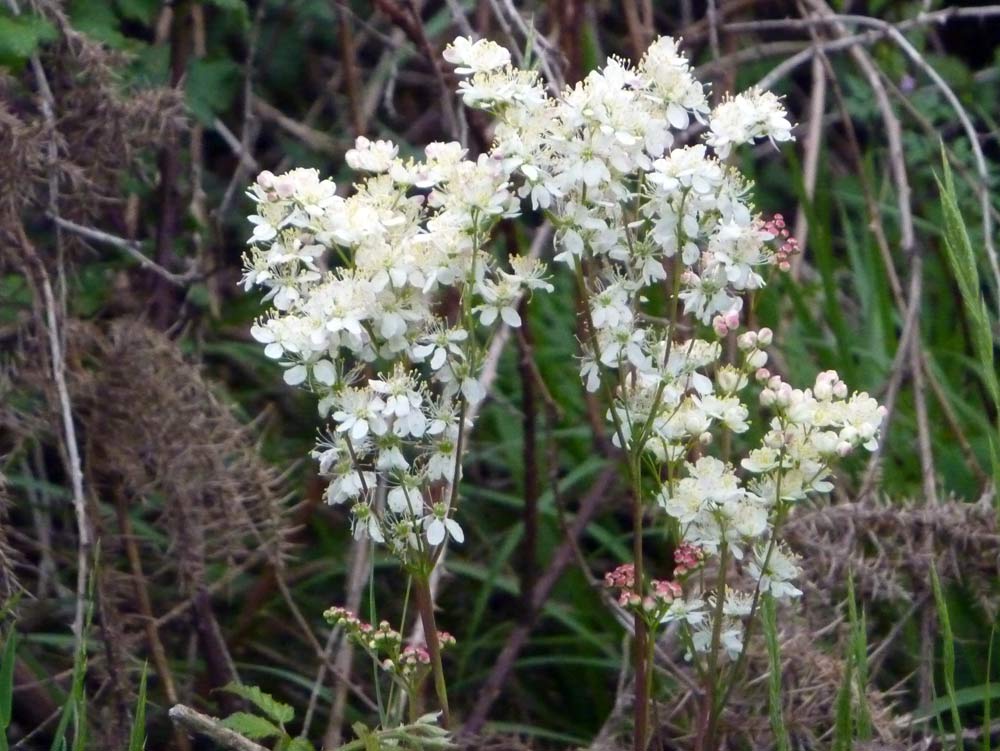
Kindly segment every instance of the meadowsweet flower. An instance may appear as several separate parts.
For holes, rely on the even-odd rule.
[[[476,41],[463,37],[459,37],[446,47],[443,56],[446,61],[456,64],[455,72],[461,75],[494,70],[510,64],[510,51],[491,41],[482,39]]]
[[[434,546],[439,545],[445,541],[446,537],[450,537],[459,543],[464,542],[464,532],[458,523],[448,516],[448,507],[443,503],[434,503],[430,514],[423,517],[422,522],[428,543]]]

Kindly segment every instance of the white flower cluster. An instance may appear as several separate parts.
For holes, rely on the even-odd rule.
[[[795,248],[780,216],[765,220],[752,205],[749,182],[726,161],[734,148],[766,138],[775,143],[792,140],[792,126],[778,97],[755,89],[726,99],[713,109],[674,40],[660,37],[636,66],[614,58],[557,97],[548,96],[537,74],[513,67],[507,54],[491,42],[459,39],[444,54],[464,78],[459,88],[466,103],[496,116],[494,156],[520,181],[517,194],[548,215],[556,228],[556,259],[572,267],[587,305],[581,376],[589,391],[605,389],[615,441],[658,488],[655,499],[668,516],[685,554],[751,561],[742,570],[750,579],[748,591],[711,591],[700,576],[684,580],[684,596],[645,596],[651,583],[665,590],[673,582],[637,582],[633,590],[612,576],[628,602],[653,598],[643,612],[666,608],[660,620],[683,622],[689,629],[689,649],[696,653],[716,646],[732,657],[742,650],[744,621],[753,614],[761,591],[780,599],[798,597],[796,558],[777,540],[777,529],[792,504],[829,490],[832,463],[859,447],[875,449],[884,410],[867,394],[850,394],[835,372],[821,373],[811,389],[795,390],[765,370],[772,333],[766,329],[739,335],[736,357],[724,357],[724,339],[739,327],[744,297],[762,288],[768,266],[784,267]],[[731,436],[749,431],[751,416],[744,393],[754,390],[775,415],[761,445],[736,464],[728,459]],[[674,147],[693,119],[705,125],[703,142]],[[685,317],[710,326],[706,339],[693,335]],[[707,452],[721,443],[720,459]]]
[[[273,307],[251,330],[267,355],[283,364],[286,383],[306,386],[318,395],[321,416],[332,418],[332,429],[314,453],[330,481],[326,496],[331,503],[351,503],[355,534],[388,543],[405,559],[415,551],[424,554],[449,536],[461,542],[465,534],[452,516],[469,406],[486,396],[479,382],[484,331],[501,323],[521,325],[517,307],[524,294],[552,288],[543,278],[543,267],[530,258],[512,257],[506,271],[485,251],[490,232],[500,219],[516,215],[520,202],[511,185],[509,168],[503,160],[485,155],[472,162],[458,143],[428,144],[424,160],[401,159],[395,144],[361,138],[345,157],[350,168],[367,173],[349,197],[338,195],[335,184],[309,169],[295,169],[279,177],[263,171],[248,193],[257,205],[243,283],[264,288]]]

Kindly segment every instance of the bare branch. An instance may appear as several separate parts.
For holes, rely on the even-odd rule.
[[[233,751],[268,751],[266,748],[223,726],[219,720],[198,712],[182,704],[175,704],[169,711],[169,716],[173,722],[181,726],[192,734],[205,736],[220,746]]]
[[[58,216],[50,216],[53,222],[59,227],[87,239],[117,248],[135,260],[144,268],[157,274],[169,282],[179,287],[184,287],[198,275],[192,271],[184,274],[175,274],[158,264],[143,253],[137,244],[95,228],[84,226]]]

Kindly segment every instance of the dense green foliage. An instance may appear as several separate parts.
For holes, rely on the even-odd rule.
[[[458,32],[451,7],[461,7],[479,32],[506,42],[492,2],[405,3],[320,0],[119,0],[21,1],[0,6],[0,151],[12,166],[0,182],[0,470],[8,498],[0,551],[26,591],[4,615],[0,692],[0,727],[25,748],[109,748],[115,742],[151,749],[178,747],[166,714],[170,701],[139,602],[144,588],[163,644],[178,698],[250,736],[295,747],[304,720],[319,748],[338,682],[317,676],[328,631],[321,613],[347,596],[351,541],[343,510],[326,506],[309,452],[321,423],[309,398],[288,387],[248,333],[259,306],[238,286],[253,170],[311,166],[339,178],[344,151],[359,132],[415,146],[447,138],[436,64],[429,63],[419,37],[437,54]],[[982,189],[999,244],[1000,19],[905,24],[905,37],[956,96],[979,136],[990,181],[985,187],[957,111],[919,65],[888,36],[863,40],[900,124],[916,243],[906,250],[885,122],[868,78],[841,45],[822,59],[827,80],[815,168],[808,168],[806,126],[815,89],[808,62],[774,84],[802,126],[792,147],[760,147],[742,163],[766,212],[801,213],[809,227],[801,264],[752,310],[755,320],[775,330],[777,368],[799,383],[828,368],[893,406],[880,469],[870,477],[861,459],[842,472],[834,503],[884,496],[887,508],[949,502],[991,505],[1000,476],[997,316],[1000,297],[983,237]],[[622,632],[594,580],[630,556],[627,494],[601,431],[603,407],[589,403],[579,382],[574,281],[561,271],[528,309],[523,337],[511,337],[473,438],[463,485],[465,544],[448,552],[438,623],[458,638],[447,658],[454,715],[467,717],[519,623],[529,632],[485,727],[542,746],[588,745],[613,709],[623,660]],[[907,547],[884,550],[877,532],[850,537],[851,553],[906,588],[913,597],[875,596],[858,582],[812,597],[808,622],[781,631],[783,615],[768,606],[761,665],[788,657],[788,630],[820,631],[813,645],[843,668],[824,689],[831,720],[824,742],[840,749],[913,712],[915,733],[946,735],[965,727],[976,743],[1000,696],[990,674],[996,597],[996,528],[978,533],[960,509],[941,522],[914,523]],[[223,488],[178,505],[171,462],[152,460],[141,484],[101,452],[103,423],[89,387],[112,346],[93,344],[119,323],[137,321],[167,335],[199,376],[197,398],[251,432],[239,451],[251,452],[290,530],[284,564],[255,552],[271,513],[231,521],[241,538],[215,550]],[[700,2],[690,17],[657,7],[656,31],[684,37],[688,52],[720,91],[745,89],[810,42],[809,28],[728,28],[723,24],[798,14],[795,3],[719,3],[723,27],[713,29]],[[57,391],[51,384],[40,267],[64,296],[70,394],[77,400],[88,507],[98,545],[86,550],[95,573],[94,620],[78,642],[72,634],[78,542]],[[564,53],[570,78],[610,52],[631,55],[629,23],[614,3],[515,3]],[[120,237],[181,279],[179,285],[144,269],[120,246],[53,225],[47,149],[47,128],[57,129],[58,197],[64,219]],[[361,612],[399,623],[404,587],[389,562],[377,559]],[[873,1],[836,9],[897,23],[914,18],[926,3]],[[192,572],[177,562],[195,554],[178,518],[202,507],[211,524]],[[162,376],[169,357],[125,373],[121,392],[140,405],[148,392],[141,378]],[[194,422],[188,434],[160,435],[167,455],[213,453]],[[603,490],[597,511],[574,547],[563,541],[594,487]],[[261,711],[252,716],[216,690],[232,678],[267,691],[237,690]],[[342,724],[377,724],[377,714],[350,694]],[[36,66],[43,69],[55,94],[55,124],[47,123]],[[561,560],[557,581],[535,614],[530,593]],[[532,239],[515,230],[498,233],[498,249],[524,251]],[[370,664],[356,657],[352,678],[374,701]],[[485,123],[471,115],[463,126],[473,150],[482,149]],[[899,353],[911,304],[917,332],[912,351]],[[678,686],[668,674],[659,686],[664,716]],[[866,687],[885,691],[900,684],[899,693],[869,708]],[[89,156],[114,152],[123,151],[103,175]],[[80,102],[108,85],[121,101]],[[765,699],[780,695],[781,677],[759,687]],[[775,705],[761,727],[790,722]],[[39,260],[34,263],[17,238],[23,227]],[[138,540],[140,567],[129,556],[127,540]],[[662,716],[664,738],[683,731]],[[647,546],[655,559],[658,531],[650,527]],[[834,28],[816,25],[821,40],[837,38]],[[531,351],[538,374],[522,362]]]

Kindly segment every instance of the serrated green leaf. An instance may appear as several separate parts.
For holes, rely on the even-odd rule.
[[[24,14],[14,17],[0,14],[0,65],[16,66],[22,64],[36,52],[41,43],[54,40],[58,36],[55,27],[46,19],[28,14]]]
[[[273,720],[282,725],[291,721],[295,715],[292,707],[276,700],[256,686],[252,686],[230,683],[222,689],[237,695],[252,703]]]
[[[296,737],[291,740],[287,747],[286,751],[315,751],[314,747],[311,742],[304,738],[300,737]]]
[[[265,718],[245,712],[236,712],[220,721],[223,726],[253,740],[282,736],[282,730]]]
[[[116,0],[116,4],[122,17],[145,24],[150,24],[155,18],[162,5],[161,0]]]
[[[120,30],[121,19],[115,12],[112,4],[105,2],[93,2],[89,0],[74,0],[70,3],[69,11],[72,24],[75,29],[98,41],[120,50],[128,45],[128,41]]]
[[[217,114],[224,112],[231,104],[236,94],[239,82],[239,66],[231,60],[225,59],[211,60],[202,59],[193,61],[188,68],[185,86],[186,100],[191,113],[203,124],[210,126]]]

